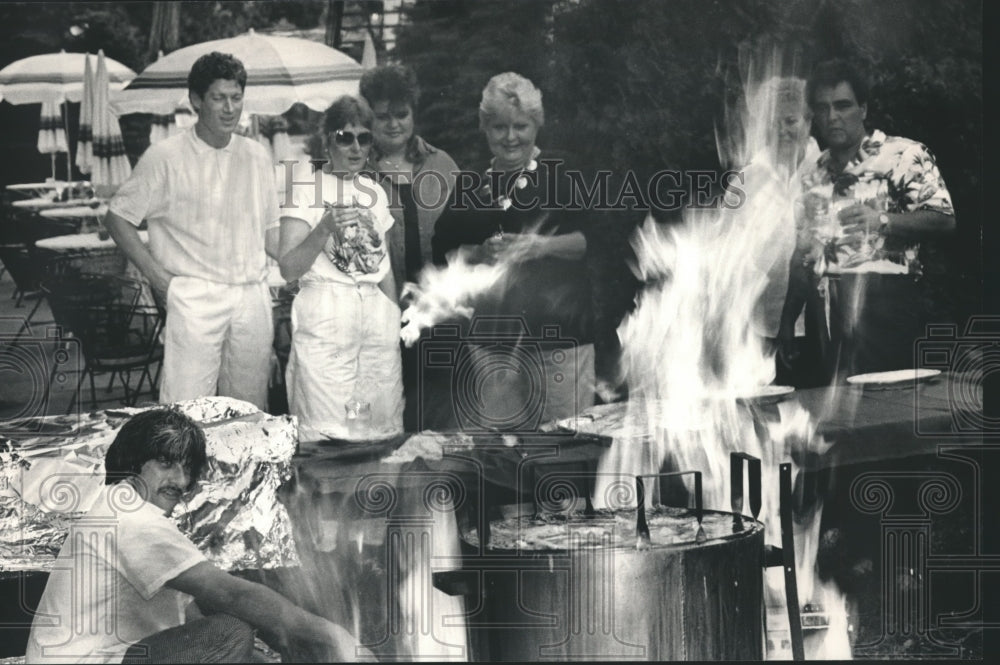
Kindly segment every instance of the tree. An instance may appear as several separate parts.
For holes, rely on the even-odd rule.
[[[461,167],[485,168],[489,153],[478,126],[478,108],[482,91],[491,76],[504,71],[515,71],[541,85],[548,59],[548,24],[554,2],[550,0],[524,0],[517,2],[506,0],[453,0],[437,1],[420,0],[408,10],[408,23],[398,31],[394,58],[414,68],[423,91],[418,112],[421,133],[430,141],[448,151]]]

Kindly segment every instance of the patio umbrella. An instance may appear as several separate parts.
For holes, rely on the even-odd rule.
[[[0,97],[13,105],[50,102],[59,105],[66,101],[78,102],[82,100],[88,53],[69,53],[62,52],[32,56],[10,63],[0,71]],[[117,90],[135,77],[135,72],[113,59],[107,59],[106,67],[109,84]],[[71,180],[71,161],[67,160],[67,180]],[[68,144],[64,151],[68,153]]]
[[[232,54],[243,62],[248,74],[244,110],[248,114],[276,115],[288,110],[293,104],[301,102],[317,111],[323,111],[334,99],[344,94],[357,94],[362,68],[355,60],[337,50],[320,43],[303,39],[257,34],[252,30],[244,35],[192,45],[175,51],[152,63],[124,89],[112,95],[112,108],[121,115],[132,113],[170,114],[187,95],[187,77],[193,63],[201,56],[213,51]]]
[[[40,126],[37,144],[39,152],[45,154],[50,154],[53,181],[56,179],[56,153],[62,152],[68,154],[67,141],[60,104],[54,101],[43,102],[41,109]]]
[[[77,103],[82,99],[87,53],[60,53],[36,55],[13,62],[0,70],[0,92],[4,100],[14,105],[66,100]],[[113,89],[118,90],[135,77],[135,72],[113,59],[107,59],[108,80]]]
[[[89,174],[91,170],[91,166],[93,159],[93,116],[94,94],[94,74],[92,70],[90,58],[88,53],[85,63],[84,85],[82,94],[76,160],[77,167],[82,173]]]
[[[151,146],[175,133],[177,128],[175,119],[176,111],[162,114],[154,114],[151,116],[149,140]],[[163,58],[164,52],[159,49],[157,59]],[[158,11],[161,5],[157,5]]]
[[[93,157],[91,180],[94,186],[117,186],[126,180],[132,172],[126,153],[117,117],[110,110],[108,101],[109,85],[106,61],[103,51],[99,51],[94,90]]]

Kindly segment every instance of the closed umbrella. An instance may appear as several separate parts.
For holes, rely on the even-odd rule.
[[[91,167],[93,159],[93,138],[94,74],[92,70],[90,58],[88,53],[85,63],[84,85],[82,94],[76,160],[76,164],[80,172],[87,174],[91,173]]]
[[[377,65],[377,59],[376,50],[370,32],[366,30],[365,35],[361,65],[364,70],[374,69]]]
[[[150,131],[149,138],[150,146],[172,135],[172,127],[176,127],[174,113],[168,114],[156,114],[151,117]]]
[[[94,91],[93,159],[91,180],[94,186],[116,187],[126,180],[132,172],[126,153],[117,117],[110,110],[108,97],[109,91],[108,75],[103,51],[99,51]]]
[[[56,177],[56,152],[68,153],[68,148],[66,134],[64,127],[61,109],[61,104],[54,101],[49,101],[42,104],[40,122],[40,127],[37,144],[39,152],[45,154],[50,154],[53,181]]]
[[[69,53],[62,52],[32,56],[15,61],[0,70],[0,97],[13,105],[52,102],[57,106],[65,101],[78,102],[82,100],[88,54],[82,53]],[[135,72],[113,59],[106,59],[107,84],[117,91],[135,77]],[[68,159],[66,171],[70,172],[70,163]],[[66,180],[72,180],[68,172]],[[62,150],[68,153],[68,146]]]
[[[320,43],[303,39],[257,34],[252,30],[244,35],[192,45],[172,52],[151,64],[124,89],[112,95],[112,108],[120,115],[131,113],[170,114],[187,96],[187,77],[193,63],[201,56],[213,51],[231,54],[241,60],[248,73],[244,109],[249,114],[276,115],[288,110],[294,103],[302,103],[317,111],[323,111],[335,99],[344,94],[357,94],[362,69],[359,63],[337,50]]]

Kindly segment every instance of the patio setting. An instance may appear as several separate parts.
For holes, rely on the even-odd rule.
[[[1000,366],[1000,319],[990,313],[990,225],[983,222],[984,38],[981,0],[492,0],[488,2],[255,0],[219,3],[0,3],[0,195],[0,663],[51,661],[401,662],[987,660],[997,651],[1000,527],[988,508],[1000,499],[1000,416],[991,399]]]

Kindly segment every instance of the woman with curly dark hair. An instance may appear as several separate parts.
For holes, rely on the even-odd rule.
[[[395,222],[386,235],[389,256],[397,292],[401,292],[406,282],[417,282],[420,271],[432,261],[431,242],[436,221],[444,210],[454,188],[457,166],[446,152],[433,146],[416,134],[414,117],[420,93],[415,74],[408,66],[386,65],[366,71],[360,82],[360,91],[373,110],[374,120],[372,128],[374,145],[369,157],[369,166],[388,195]],[[417,417],[417,349],[402,347],[404,390],[407,397],[403,423],[408,431],[420,429],[420,423]]]

